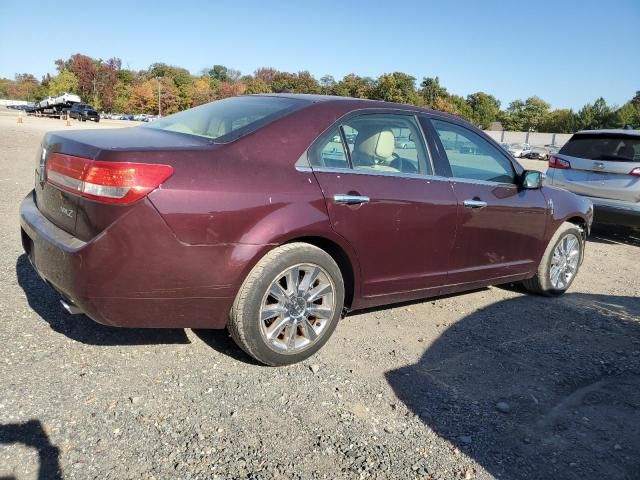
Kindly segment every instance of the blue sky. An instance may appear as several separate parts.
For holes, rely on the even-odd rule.
[[[385,72],[403,71],[421,80],[423,76],[437,76],[450,92],[464,96],[477,90],[492,93],[506,105],[512,99],[538,95],[557,108],[570,107],[576,109],[602,95],[609,103],[621,105],[640,89],[640,0],[576,1],[551,0],[505,1],[492,0],[400,1],[360,0],[268,2],[246,0],[241,2],[191,1],[80,1],[0,1],[0,16],[3,31],[0,46],[0,76],[12,78],[16,72],[30,72],[38,76],[55,71],[54,60],[78,53],[105,59],[114,56],[121,58],[125,67],[143,70],[156,61],[182,66],[194,73],[214,64],[223,64],[249,74],[262,65],[289,71],[308,70],[318,78],[329,73],[337,79],[350,72],[375,77]]]

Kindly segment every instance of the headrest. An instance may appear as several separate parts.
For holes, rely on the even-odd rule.
[[[379,159],[385,160],[391,157],[395,147],[395,138],[391,130],[387,129],[380,130],[376,128],[364,130],[359,131],[355,141],[354,150],[365,155]]]

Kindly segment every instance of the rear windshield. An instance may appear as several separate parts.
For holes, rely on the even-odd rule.
[[[570,156],[594,160],[627,161],[640,161],[640,137],[620,134],[576,134],[560,149],[559,153]]]
[[[258,96],[242,96],[229,98],[217,101],[168,116],[143,127],[182,133],[211,139],[218,143],[226,143],[253,131],[274,120],[283,117],[288,113],[301,107],[308,103],[304,100],[284,97]]]

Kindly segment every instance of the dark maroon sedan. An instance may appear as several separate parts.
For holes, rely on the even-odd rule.
[[[235,341],[257,360],[274,366],[296,362],[312,355],[327,341],[343,312],[521,280],[530,291],[550,295],[562,294],[576,277],[592,217],[591,203],[568,192],[542,185],[542,173],[525,170],[488,136],[457,117],[412,106],[336,97],[296,95],[259,95],[220,100],[137,128],[48,133],[44,139],[35,172],[35,187],[21,205],[22,242],[37,272],[62,295],[64,307],[72,313],[81,312],[103,324],[126,327],[228,328]]]

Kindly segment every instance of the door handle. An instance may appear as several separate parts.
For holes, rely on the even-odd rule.
[[[334,197],[334,202],[337,204],[355,205],[364,203],[368,203],[371,199],[367,196],[353,195],[345,194],[335,194]]]
[[[480,209],[483,208],[487,206],[487,202],[482,201],[473,199],[466,199],[468,200],[464,200],[463,205],[468,208],[476,209]]]

